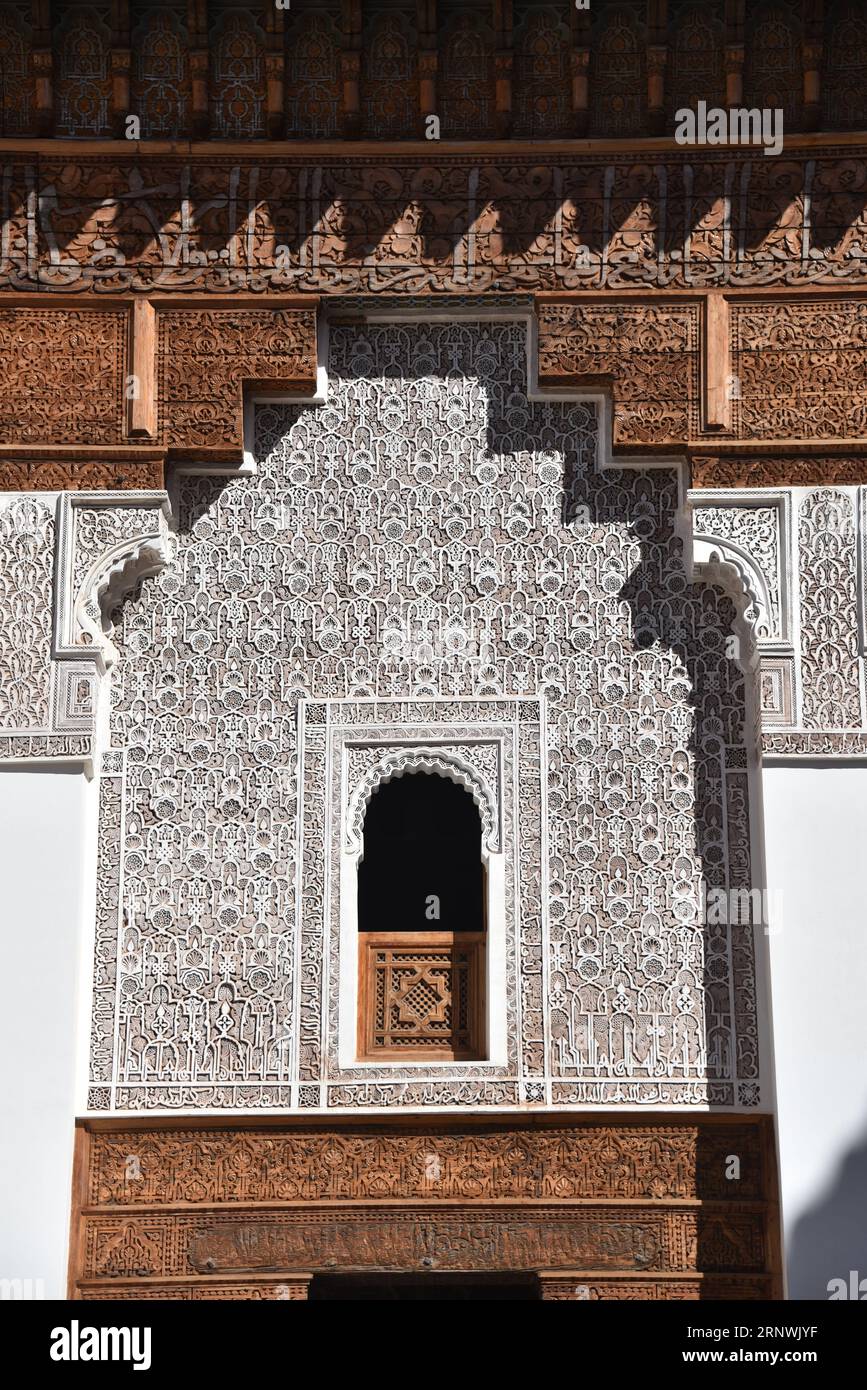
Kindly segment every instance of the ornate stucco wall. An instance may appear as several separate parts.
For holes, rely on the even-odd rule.
[[[78,1086],[78,1111],[295,1110],[348,1115],[350,1111],[675,1106],[769,1107],[773,1101],[766,1027],[763,930],[688,925],[697,884],[763,885],[751,764],[757,744],[773,760],[864,757],[863,490],[853,485],[683,491],[678,462],[656,456],[613,467],[603,399],[554,400],[528,384],[526,322],[331,324],[324,403],[258,405],[246,475],[216,477],[178,468],[170,492],[8,493],[3,501],[2,755],[16,765],[81,764],[100,773],[95,928],[83,970],[90,1076]],[[334,753],[359,732],[376,740],[500,741],[500,808],[517,886],[508,906],[506,991],[513,1048],[502,1064],[467,1064],[463,1074],[352,1071],[337,1056],[338,901],[334,891],[343,804]],[[790,936],[772,946],[791,960]],[[545,784],[538,751],[549,747]]]
[[[751,883],[744,677],[725,650],[735,606],[717,591],[690,584],[675,527],[679,498],[676,470],[598,472],[596,406],[528,400],[523,323],[333,327],[325,406],[260,406],[256,418],[256,477],[226,481],[181,475],[177,487],[173,559],[124,609],[103,780],[90,1105],[92,1109],[625,1104],[760,1104],[757,1003],[751,927],[713,928],[694,923],[700,883]],[[396,742],[424,736],[471,742],[504,727],[504,820],[514,865],[506,915],[510,1052],[506,1063],[353,1070],[339,1065],[334,1034],[338,967],[334,891],[342,796],[329,770],[332,730],[343,722]],[[539,738],[548,745],[547,785],[539,781]],[[521,697],[526,727],[506,697]]]
[[[76,760],[102,772],[89,1081],[86,1109],[598,1104],[768,1105],[758,1082],[763,930],[690,924],[701,888],[764,886],[749,771],[756,746],[752,641],[759,661],[760,745],[766,757],[859,756],[864,752],[861,543],[863,499],[854,487],[681,493],[676,464],[608,468],[600,401],[542,399],[528,387],[524,322],[331,325],[326,403],[257,407],[251,475],[217,478],[179,469],[171,493],[8,494],[1,514],[6,547],[2,753],[7,760]],[[498,803],[512,884],[504,922],[509,1055],[444,1080],[442,1069],[357,1071],[338,1056],[340,835],[348,796],[335,771],[345,743],[363,735],[378,743],[497,744]]]

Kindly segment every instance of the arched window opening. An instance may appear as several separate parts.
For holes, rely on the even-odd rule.
[[[364,931],[431,931],[476,932],[484,930],[484,894],[480,814],[470,794],[461,786],[435,773],[418,772],[402,775],[380,786],[371,798],[364,823],[364,849],[359,871],[359,930]]]
[[[381,785],[373,794],[365,817],[363,856],[358,871],[359,976],[359,1049],[361,1058],[442,1059],[484,1056],[484,1014],[486,886],[479,811],[468,791],[444,777],[425,772],[405,774]]]

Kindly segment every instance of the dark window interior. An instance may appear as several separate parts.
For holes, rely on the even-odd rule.
[[[409,773],[381,785],[371,797],[364,824],[364,855],[359,867],[358,903],[360,932],[406,931],[477,932],[484,930],[484,871],[481,859],[481,823],[478,810],[469,792],[444,777],[426,773]],[[427,916],[429,901],[433,896],[439,900],[439,917]]]

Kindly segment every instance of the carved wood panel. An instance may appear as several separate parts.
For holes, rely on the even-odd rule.
[[[77,146],[3,152],[0,217],[7,231],[0,247],[0,288],[9,291],[212,293],[298,293],[394,295],[617,291],[850,287],[867,284],[862,248],[867,220],[867,162],[857,145],[810,147],[770,159],[751,151],[724,154],[711,149],[636,154],[545,154],[521,146],[385,156],[368,145],[352,153],[227,155],[218,147],[193,159],[142,150],[127,158]]]
[[[703,450],[690,452],[692,485],[697,488],[757,488],[818,485],[829,486],[843,486],[861,483],[867,479],[867,455],[856,449],[830,454],[820,447],[796,454],[768,449],[753,455],[735,452],[730,455],[706,454]]]
[[[71,1280],[73,1297],[302,1298],[311,1272],[539,1271],[543,1298],[757,1298],[777,1295],[777,1238],[770,1122],[766,1117],[681,1119],[661,1117],[486,1124],[461,1121],[328,1125],[180,1128],[162,1122],[142,1130],[117,1126],[79,1129]],[[732,1155],[739,1159],[741,1179],[731,1181]]]
[[[732,303],[732,373],[737,386],[734,398],[735,430],[740,437],[783,439],[803,437],[831,439],[864,438],[867,434],[867,300],[835,298],[827,301]]]
[[[160,434],[163,443],[186,454],[204,449],[213,457],[222,453],[237,454],[243,438],[243,388],[311,395],[316,382],[316,337],[315,308],[303,310],[171,308],[158,313],[158,348]]]
[[[614,401],[614,445],[653,444],[690,438],[699,432],[699,345],[701,313],[699,304],[560,303],[542,302],[539,307],[539,370],[541,383],[554,386],[595,381],[612,385]]]
[[[30,301],[0,306],[0,372],[4,386],[0,408],[0,489],[158,488],[163,486],[165,460],[173,451],[216,462],[240,462],[243,453],[244,393],[313,394],[317,375],[316,299],[292,308],[274,302],[267,306],[165,303],[90,300],[71,306],[49,296],[45,306]]]
[[[162,0],[140,0],[131,6],[131,56],[130,111],[139,116],[143,138],[167,137],[176,139],[189,129],[192,105],[190,48],[191,38],[187,22],[187,7],[167,4]]]
[[[38,307],[0,307],[0,379],[3,383],[2,434],[3,444],[111,445],[123,442],[123,377],[128,350],[128,312],[123,308],[97,308],[63,305],[48,310]]]
[[[393,1058],[405,1061],[418,1057],[477,1058],[483,1055],[483,989],[485,938],[483,933],[415,932],[403,933],[363,932],[359,934],[359,1058],[369,1060]]]

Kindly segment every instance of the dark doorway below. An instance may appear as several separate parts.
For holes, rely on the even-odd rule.
[[[538,1283],[534,1276],[525,1274],[497,1276],[418,1274],[399,1275],[389,1274],[359,1275],[314,1275],[309,1288],[309,1300],[498,1300],[538,1300],[540,1296]]]

